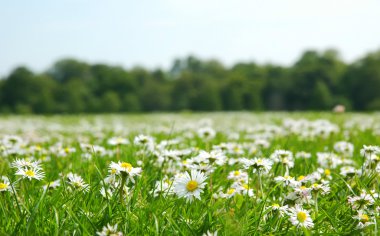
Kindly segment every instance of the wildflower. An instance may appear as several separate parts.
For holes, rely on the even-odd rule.
[[[120,137],[112,137],[114,138],[110,138],[107,142],[109,145],[113,146],[124,145],[129,144],[129,141],[127,139]]]
[[[161,195],[165,196],[174,194],[174,192],[172,188],[172,181],[168,179],[164,179],[163,181],[156,181],[155,187],[153,191],[152,192],[154,197]]]
[[[210,152],[207,152],[202,150],[197,157],[204,160],[211,164],[215,163],[217,165],[221,166],[225,163],[226,159],[226,157],[223,152],[222,152],[218,150],[214,150]]]
[[[351,157],[353,154],[354,149],[354,145],[351,143],[343,141],[341,141],[334,144],[334,148],[336,152],[342,154],[347,157]]]
[[[193,199],[196,198],[200,200],[200,195],[203,191],[204,186],[205,188],[206,182],[205,184],[206,177],[204,174],[195,170],[192,170],[190,175],[188,172],[176,177],[174,184],[174,190],[176,194],[180,197],[186,198],[188,202],[192,202]]]
[[[248,175],[247,173],[240,170],[237,170],[229,172],[228,177],[227,175],[227,179],[238,181],[242,180],[247,181],[248,179]]]
[[[359,221],[357,227],[359,229],[361,229],[373,224],[375,224],[374,222],[370,221],[370,216],[362,211],[358,211],[358,214],[355,216],[353,218]]]
[[[197,132],[199,137],[205,140],[210,140],[214,138],[216,134],[215,130],[210,127],[203,127],[205,128],[200,128]]]
[[[203,236],[217,236],[217,234],[218,236],[217,231],[213,232],[208,230],[207,232],[202,235]]]
[[[242,158],[241,162],[242,162],[245,168],[248,169],[252,167],[254,172],[258,171],[266,173],[271,169],[272,165],[273,164],[271,160],[263,158],[254,158],[253,160],[251,159]]]
[[[48,187],[50,189],[55,189],[59,187],[60,185],[60,180],[58,179],[59,180],[52,181],[47,184],[43,186],[43,188],[45,191]]]
[[[296,182],[294,177],[288,176],[278,176],[273,179],[277,182],[281,182],[286,186],[290,185],[295,186],[297,185],[297,182]]]
[[[272,211],[275,211],[279,213],[281,217],[286,216],[284,215],[288,214],[289,209],[288,205],[281,206],[277,203],[274,203],[270,206],[268,207],[271,208]]]
[[[307,152],[301,151],[302,152],[297,152],[295,155],[296,158],[310,159],[311,158],[311,154]]]
[[[113,195],[112,189],[110,188],[105,189],[103,186],[100,190],[101,195],[105,198],[108,199],[106,198],[111,198]]]
[[[152,137],[141,134],[137,136],[134,139],[134,144],[140,146],[145,146],[152,147],[154,143],[154,141]]]
[[[369,145],[369,146],[364,145],[362,149],[360,150],[360,154],[364,157],[368,157],[374,154],[379,154],[380,152],[380,147],[378,146],[373,146]]]
[[[23,179],[27,178],[28,180],[37,179],[35,180],[40,180],[44,178],[44,173],[41,169],[30,167],[32,168],[25,168],[27,169],[22,168],[18,169],[15,175],[20,175]]]
[[[355,176],[353,175],[359,174],[360,171],[355,169],[354,167],[349,166],[345,166],[341,168],[340,171],[340,175],[345,176],[345,177],[348,176]]]
[[[373,205],[375,202],[375,198],[378,198],[378,194],[373,191],[372,191],[369,193],[367,193],[364,189],[359,196],[353,196],[348,197],[348,201],[350,205],[351,205],[353,209],[365,209],[369,206]]]
[[[134,176],[139,176],[141,172],[142,171],[140,167],[133,167],[130,163],[126,162],[119,162],[121,161],[117,162],[119,163],[111,162],[110,167],[111,170],[115,170],[116,172],[116,174],[126,174],[126,175],[134,184]]]
[[[315,183],[311,185],[311,187],[312,191],[317,192],[321,192],[322,195],[325,195],[329,193],[330,191],[330,186],[329,188],[328,184],[321,184]]]
[[[70,172],[71,173],[67,174],[67,180],[68,184],[73,188],[71,189],[78,190],[82,190],[86,192],[89,191],[89,185],[85,183],[81,176],[74,174]]]
[[[274,162],[278,162],[281,163],[286,166],[290,168],[294,167],[293,154],[292,152],[285,150],[276,150],[270,157]]]
[[[312,228],[314,225],[314,224],[312,220],[308,211],[303,209],[301,206],[297,205],[295,207],[289,208],[289,212],[290,220],[292,224],[298,227]]]
[[[19,169],[30,169],[28,168],[37,169],[41,169],[40,164],[38,161],[33,161],[26,159],[16,159],[16,160],[12,162],[11,167]]]
[[[97,232],[96,233],[97,235],[102,236],[123,236],[123,233],[119,231],[118,232],[117,225],[116,223],[114,226],[112,226],[109,224],[106,225],[108,226],[104,226],[102,230],[103,231]]]
[[[11,187],[10,182],[8,178],[9,177],[3,176],[1,176],[0,183],[0,192],[11,191]]]

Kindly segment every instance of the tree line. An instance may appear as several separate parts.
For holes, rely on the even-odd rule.
[[[289,67],[270,64],[238,63],[230,67],[225,66],[217,60],[202,60],[193,56],[175,60],[169,70],[156,69],[148,70],[142,67],[135,67],[127,70],[121,67],[102,64],[91,64],[73,59],[61,59],[44,73],[34,73],[26,67],[18,67],[0,81],[0,113],[35,113],[39,114],[62,113],[86,113],[175,111],[262,110],[331,110],[334,105],[341,104],[352,110],[364,111],[380,109],[380,51],[370,53],[352,63],[345,63],[336,50],[316,51],[310,50],[303,53],[296,63]]]

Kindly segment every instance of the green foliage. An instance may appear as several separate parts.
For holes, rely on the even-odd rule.
[[[380,115],[315,113],[229,113],[122,115],[56,116],[52,117],[32,116],[12,116],[0,118],[3,128],[0,132],[1,136],[0,183],[0,235],[97,235],[107,223],[112,226],[117,224],[117,231],[127,235],[203,235],[207,232],[215,232],[219,235],[379,235],[379,204],[380,179],[377,160],[373,159],[372,165],[362,166],[366,157],[361,154],[362,145],[378,145],[380,141],[378,126]],[[173,189],[181,173],[200,168],[207,178],[198,199],[189,202],[168,190]],[[119,173],[112,172],[111,162],[128,162],[131,166],[142,168],[142,172],[131,181],[120,183]],[[246,167],[241,161],[242,157],[252,160],[257,157],[274,161],[268,172],[253,171],[256,166]],[[209,152],[223,149],[222,155],[214,158],[227,160],[221,164],[212,164],[210,156],[207,162],[185,165],[196,158],[202,151]],[[293,222],[291,210],[301,205],[314,225],[307,228]],[[200,118],[209,117],[217,135],[209,139],[199,138]],[[20,168],[37,164],[44,177],[39,180],[16,174]],[[133,142],[140,133],[148,136],[152,145]],[[353,145],[353,149],[337,148],[336,144],[343,140]],[[109,141],[116,138],[126,140],[128,144],[114,145]],[[275,179],[280,176],[295,178],[286,184]],[[68,177],[70,173],[80,176],[83,181],[71,181]],[[109,98],[118,96],[116,92],[108,91],[103,96]],[[268,146],[255,143],[252,137],[268,142]],[[234,179],[228,176],[237,171],[244,176]],[[352,204],[352,198],[362,198],[367,201],[357,201],[360,206]],[[301,151],[311,154],[310,159],[298,156]],[[282,161],[272,156],[275,152],[283,154]],[[120,192],[120,185],[129,187],[127,192]],[[367,218],[356,218],[360,212],[367,214]],[[327,154],[328,159],[320,158],[318,153]],[[343,174],[347,166],[355,170]],[[294,166],[286,166],[289,160],[294,161]],[[244,188],[251,190],[253,194],[247,195]],[[6,187],[3,176],[10,180]],[[107,195],[102,193],[102,188],[109,190]],[[239,139],[231,137],[238,132]],[[54,186],[51,181],[61,181]],[[298,124],[287,123],[290,119]],[[366,222],[370,223],[362,227],[358,227]],[[332,131],[335,126],[340,129]],[[164,184],[170,184],[162,189]],[[232,188],[235,192],[229,193]]]
[[[175,60],[171,69],[166,71],[160,69],[150,70],[138,67],[127,70],[121,67],[102,64],[91,65],[74,59],[64,59],[57,62],[45,73],[36,74],[24,67],[18,67],[0,82],[0,112],[5,113],[83,113],[159,111],[178,111],[187,110],[200,111],[235,110],[330,110],[336,105],[341,104],[353,110],[378,110],[380,81],[380,51],[371,53],[351,64],[344,64],[336,50],[327,50],[323,52],[306,51],[293,66],[285,67],[274,65],[261,65],[253,63],[239,63],[228,69],[216,60],[201,60],[193,56]]]

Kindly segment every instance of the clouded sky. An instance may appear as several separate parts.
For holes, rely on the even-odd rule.
[[[255,61],[261,63],[271,62],[286,65],[293,63],[305,49],[318,49],[337,48],[345,61],[351,61],[362,56],[368,51],[380,49],[380,0],[135,0],[12,0],[0,2],[0,77],[8,74],[15,66],[25,65],[38,72],[45,70],[55,61],[64,57],[73,57],[93,63],[103,62],[128,68],[138,64],[150,68],[170,66],[173,59],[191,54],[204,58],[217,58],[227,65],[240,61]]]

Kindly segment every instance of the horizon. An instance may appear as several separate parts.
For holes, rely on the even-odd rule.
[[[380,6],[380,2],[372,0],[359,1],[355,0],[330,2],[326,0],[304,2],[300,0],[288,0],[280,2],[273,0],[264,2],[256,1],[187,1],[160,0],[156,2],[142,1],[138,3],[118,0],[106,2],[84,0],[80,1],[68,0],[60,2],[51,2],[43,0],[36,2],[10,2],[2,3],[0,9],[0,26],[5,34],[0,39],[0,77],[7,76],[15,67],[24,66],[37,73],[45,71],[57,61],[66,58],[72,58],[92,64],[101,63],[129,68],[140,66],[150,69],[169,69],[174,59],[192,55],[203,60],[215,59],[228,67],[240,62],[254,62],[260,64],[272,64],[286,66],[293,65],[305,50],[323,51],[329,49],[336,49],[344,62],[351,63],[368,53],[380,49],[380,29],[375,24],[380,21],[380,15],[376,13]]]

